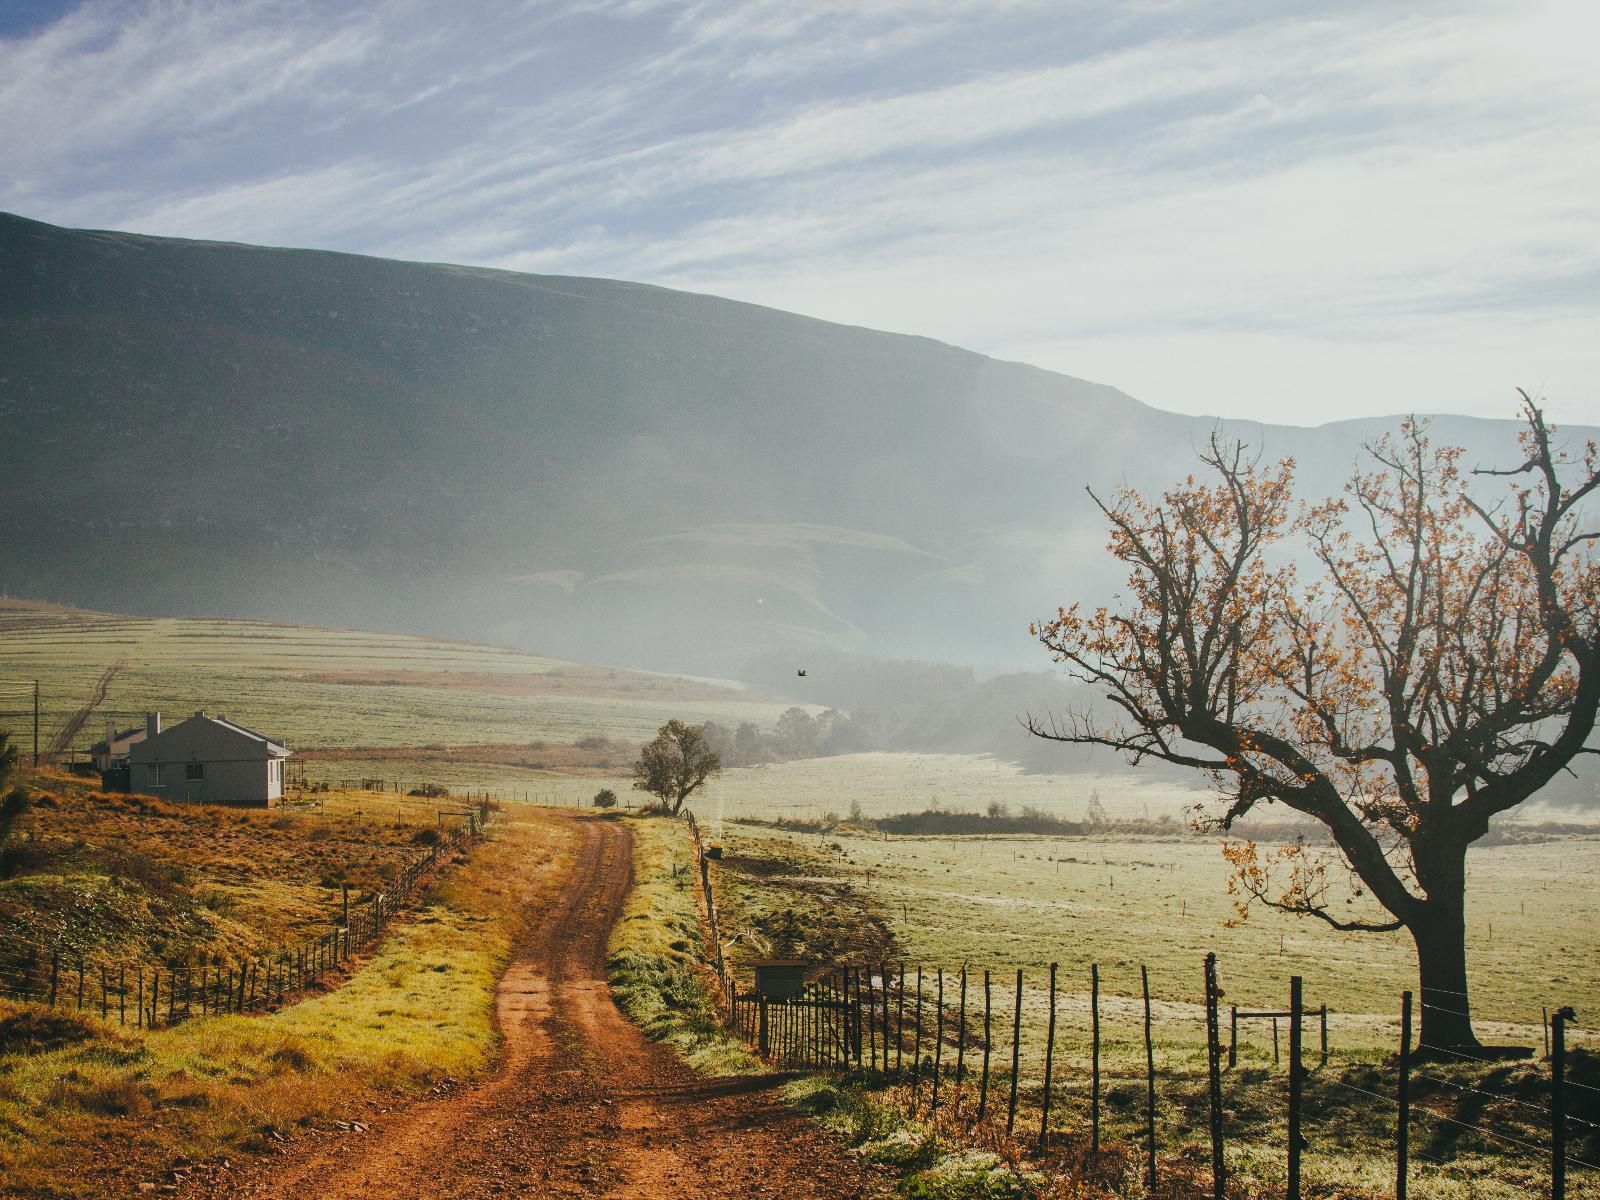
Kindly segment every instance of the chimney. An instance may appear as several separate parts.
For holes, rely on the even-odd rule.
[[[152,738],[162,733],[162,721],[161,712],[146,712],[146,728],[147,738]]]
[[[116,727],[114,723],[108,722],[106,728],[106,745],[109,752],[116,737]]]

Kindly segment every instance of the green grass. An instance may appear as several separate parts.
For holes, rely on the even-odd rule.
[[[571,742],[593,734],[643,742],[669,717],[735,723],[749,719],[769,727],[786,705],[749,696],[738,685],[591,667],[500,647],[403,635],[238,620],[146,618],[24,607],[0,604],[0,657],[5,663],[2,727],[31,727],[31,700],[9,692],[40,679],[46,738],[87,697],[100,673],[117,660],[127,665],[111,684],[106,702],[73,743],[79,750],[102,738],[107,719],[123,727],[141,723],[146,710],[162,710],[170,722],[201,707],[286,740],[291,747],[401,747],[492,743]]]
[[[1117,820],[1166,818],[1178,822],[1184,807],[1204,798],[1207,793],[1168,780],[1151,780],[1129,771],[1078,775],[1029,774],[1014,764],[983,755],[872,752],[728,770],[694,805],[708,825],[741,817],[815,819],[831,813],[844,818],[856,804],[865,817],[883,816],[941,807],[950,811],[983,812],[991,802],[1008,805],[1015,813],[1030,805],[1067,820],[1083,820],[1091,794],[1097,792],[1108,815]]]
[[[958,968],[963,962],[1008,973],[1021,966],[1036,985],[1052,960],[1061,963],[1064,1011],[1074,1028],[1083,1021],[1090,962],[1099,963],[1108,1006],[1120,1022],[1130,1019],[1142,964],[1149,966],[1153,994],[1194,1039],[1202,990],[1202,959],[1215,950],[1231,1003],[1250,1008],[1283,1008],[1290,975],[1302,975],[1309,1003],[1329,1005],[1332,1043],[1339,1048],[1388,1048],[1396,1044],[1399,993],[1416,987],[1413,951],[1405,935],[1340,934],[1314,922],[1260,911],[1238,926],[1225,886],[1227,869],[1214,842],[1177,836],[1169,838],[887,838],[839,829],[819,835],[729,825],[723,834],[728,854],[769,864],[738,888],[754,893],[777,886],[798,905],[819,893],[846,891],[870,899],[909,962]],[[1584,1005],[1600,988],[1600,836],[1574,835],[1535,844],[1482,848],[1469,855],[1469,958],[1482,1036],[1531,1044],[1541,1036],[1541,1006]],[[1252,1044],[1261,1045],[1261,1027],[1251,1027]]]
[[[1393,1108],[1380,1098],[1393,1093],[1399,990],[1416,987],[1408,946],[1398,938],[1336,934],[1269,914],[1232,928],[1217,847],[1179,838],[887,838],[835,829],[820,836],[728,825],[716,881],[726,922],[769,936],[753,953],[797,948],[771,944],[770,933],[795,928],[827,936],[829,916],[847,902],[859,927],[883,921],[891,938],[835,951],[848,960],[926,963],[925,993],[931,1006],[935,964],[946,967],[946,1001],[955,1005],[960,963],[971,964],[972,1048],[981,1027],[982,969],[992,968],[998,1073],[1009,1060],[1014,970],[1023,967],[1022,1126],[1037,1131],[1047,1009],[1048,963],[1060,963],[1054,1120],[1069,1148],[1086,1142],[1090,1051],[1089,962],[1102,966],[1103,1134],[1134,1162],[1143,1112],[1143,1052],[1138,966],[1149,965],[1154,1000],[1159,1136],[1162,1160],[1181,1172],[1207,1161],[1201,958],[1209,947],[1219,953],[1227,1006],[1284,1008],[1289,974],[1303,974],[1311,1004],[1330,1003],[1331,1061],[1308,1080],[1306,1177],[1315,1194],[1384,1195],[1392,1178]],[[1570,837],[1539,844],[1485,848],[1472,854],[1474,985],[1483,1036],[1538,1047],[1541,1004],[1586,1003],[1600,988],[1595,976],[1600,899],[1571,881],[1600,877],[1600,838]],[[1270,1024],[1256,1021],[1243,1031],[1239,1067],[1224,1078],[1232,1169],[1268,1193],[1281,1192],[1287,1068],[1273,1064]],[[1530,1142],[1540,1142],[1543,1064],[1529,1060],[1496,1068],[1436,1063],[1416,1086],[1419,1111],[1442,1112]],[[1548,1184],[1547,1165],[1509,1152],[1491,1138],[1419,1118],[1412,1144],[1446,1166],[1415,1158],[1413,1180],[1431,1196],[1508,1198]],[[1600,1086],[1600,1060],[1583,1050],[1573,1066],[1579,1080]],[[1596,1173],[1574,1170],[1572,1196],[1600,1196]],[[1600,1092],[1583,1092],[1581,1119],[1600,1123]],[[1574,1125],[1574,1154],[1587,1159],[1600,1143]],[[1480,1109],[1475,1089],[1512,1097]],[[1573,1043],[1593,1049],[1594,1035],[1575,1030]],[[1317,1063],[1314,1022],[1310,1062]]]
[[[624,818],[633,832],[634,883],[610,941],[608,963],[609,982],[620,1008],[650,1036],[671,1046],[695,1069],[711,1075],[744,1073],[759,1069],[759,1063],[720,1024],[715,1006],[716,978],[706,954],[696,896],[692,846],[684,822],[660,817]]]

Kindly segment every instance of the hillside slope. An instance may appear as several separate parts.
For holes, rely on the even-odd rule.
[[[232,615],[415,630],[517,643],[564,656],[669,669],[729,672],[753,652],[822,647],[965,661],[1036,662],[1024,631],[1030,617],[1110,585],[1099,526],[1082,486],[1157,485],[1184,472],[1213,422],[1157,412],[1114,389],[918,339],[851,328],[721,299],[614,281],[528,275],[328,254],[68,230],[0,214],[0,423],[25,435],[0,439],[0,499],[9,520],[0,590],[123,612]],[[1299,453],[1318,487],[1346,474],[1370,422],[1308,430],[1244,427],[1270,454]],[[1450,420],[1440,434],[1508,452],[1510,426]]]

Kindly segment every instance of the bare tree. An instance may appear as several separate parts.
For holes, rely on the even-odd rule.
[[[641,748],[640,756],[634,765],[634,788],[657,796],[673,815],[678,814],[687,798],[710,778],[721,773],[720,756],[707,744],[703,727],[691,726],[674,718],[661,727],[655,739]]]
[[[1523,462],[1509,469],[1462,473],[1459,448],[1434,449],[1417,420],[1367,448],[1373,465],[1353,476],[1343,496],[1293,511],[1291,459],[1264,471],[1242,446],[1214,437],[1201,458],[1214,482],[1187,480],[1153,505],[1128,488],[1100,507],[1110,523],[1110,551],[1130,566],[1130,593],[1111,608],[1062,610],[1032,631],[1074,677],[1101,688],[1118,713],[1107,723],[1086,712],[1027,720],[1038,737],[1120,749],[1133,763],[1152,757],[1209,773],[1221,793],[1221,805],[1196,814],[1197,827],[1225,831],[1260,804],[1281,804],[1324,825],[1330,844],[1297,843],[1265,855],[1249,841],[1225,847],[1235,869],[1230,885],[1242,916],[1253,903],[1314,917],[1339,930],[1409,932],[1420,969],[1424,1046],[1474,1047],[1465,952],[1466,853],[1495,817],[1531,797],[1586,750],[1600,704],[1600,580],[1583,503],[1600,484],[1600,457],[1591,441],[1575,459],[1554,444],[1542,412],[1524,393]],[[1510,481],[1499,502],[1484,502],[1469,490],[1472,474]],[[1277,543],[1295,538],[1318,568],[1304,581]]]

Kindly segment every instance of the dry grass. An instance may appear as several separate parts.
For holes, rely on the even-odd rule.
[[[98,951],[132,961],[212,956],[232,960],[259,953],[311,930],[323,933],[348,884],[354,901],[382,888],[425,849],[416,839],[437,823],[439,803],[405,798],[326,796],[323,808],[258,810],[167,803],[150,797],[99,794],[71,776],[47,775],[30,781],[47,786],[21,824],[22,869],[0,884],[0,925],[9,940],[59,945],[69,953]]]
[[[692,846],[684,822],[660,817],[627,818],[634,835],[634,883],[609,944],[608,970],[611,986],[620,1007],[651,1036],[670,1045],[695,1068],[712,1075],[752,1071],[759,1066],[740,1043],[722,1030],[715,1010],[716,978],[707,960],[695,884]]]
[[[131,1190],[130,1179],[151,1178],[180,1155],[201,1162],[261,1150],[293,1126],[360,1117],[386,1094],[412,1092],[444,1077],[465,1078],[484,1069],[494,1053],[493,989],[526,913],[540,911],[561,876],[560,860],[571,853],[569,830],[534,811],[514,812],[473,855],[427,892],[414,919],[395,926],[379,949],[337,989],[261,1018],[215,1017],[137,1034],[88,1022],[89,1034],[52,1050],[0,1054],[0,1172],[12,1196],[86,1197]]]

